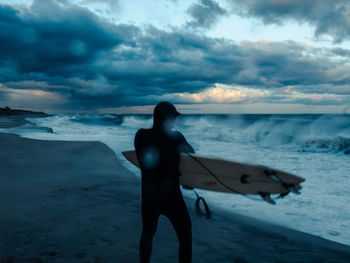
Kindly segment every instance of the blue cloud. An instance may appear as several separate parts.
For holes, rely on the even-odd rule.
[[[238,43],[225,39],[220,39],[203,36],[190,31],[175,29],[169,32],[151,26],[143,28],[124,24],[112,24],[83,8],[63,1],[36,0],[30,8],[17,9],[7,5],[0,5],[0,82],[12,89],[41,89],[58,93],[70,100],[70,107],[89,107],[90,109],[128,105],[154,104],[157,98],[164,96],[170,97],[176,93],[198,93],[218,83],[230,85],[238,85],[265,90],[282,90],[287,86],[294,86],[306,94],[308,90],[323,93],[332,93],[333,90],[343,91],[350,80],[350,67],[346,60],[333,59],[336,55],[346,56],[350,50],[342,49],[330,49],[320,53],[318,49],[306,47],[292,41],[282,42],[244,42]],[[265,102],[275,98],[266,97]],[[35,86],[39,82],[48,84]]]
[[[249,0],[242,1],[238,0],[229,0],[233,5],[233,12],[241,15],[245,17],[254,17],[260,19],[267,24],[281,24],[289,20],[296,21],[302,23],[307,23],[315,27],[315,35],[319,36],[323,34],[327,34],[333,37],[335,42],[340,42],[350,39],[350,1],[346,0],[295,0],[291,1],[287,0],[267,0],[263,1]]]
[[[187,27],[194,28],[209,28],[213,26],[217,22],[220,17],[228,14],[228,12],[224,9],[220,7],[218,3],[212,0],[200,0],[199,3],[196,3],[192,5],[188,8],[187,13],[191,15],[192,19],[191,21],[186,24]]]

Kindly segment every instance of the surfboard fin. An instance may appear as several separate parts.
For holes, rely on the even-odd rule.
[[[264,172],[266,176],[267,176],[274,181],[279,183],[283,183],[283,180],[279,177],[277,176],[276,171],[270,170],[265,170]]]
[[[288,195],[290,192],[285,192],[287,193],[281,193],[278,197],[278,198],[282,198],[281,199]]]
[[[295,194],[301,194],[301,192],[296,188],[294,184],[289,184],[285,182],[279,177],[277,175],[275,171],[271,170],[265,170],[264,172],[268,177],[274,181],[282,184],[288,191],[289,192],[291,192]],[[279,196],[283,197],[287,194]]]
[[[302,193],[299,191],[295,185],[296,184],[291,184],[283,183],[283,186],[289,191],[287,192],[291,192],[295,194],[299,194],[298,195]]]
[[[302,193],[294,186],[290,187],[289,186],[288,190],[293,193],[299,195]]]
[[[264,200],[268,203],[272,205],[274,205],[277,203],[272,199],[271,198],[270,193],[262,192],[260,193],[259,193],[263,200]]]

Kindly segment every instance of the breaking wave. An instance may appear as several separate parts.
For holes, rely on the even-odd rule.
[[[121,116],[112,114],[103,114],[99,115],[95,114],[86,114],[82,115],[73,115],[70,120],[72,121],[79,122],[84,124],[101,125],[108,125],[106,126],[115,125],[119,125],[121,124],[123,119]]]
[[[350,115],[344,115],[294,114],[289,115],[257,114],[248,114],[244,115],[183,115],[179,116],[176,122],[176,128],[186,135],[199,137],[203,140],[213,140],[230,142],[249,143],[253,143],[265,147],[284,147],[293,148],[298,151],[321,152],[339,152],[350,153]],[[150,128],[152,125],[152,115],[100,115],[100,121],[96,116],[92,118],[90,117],[89,122],[96,124],[104,122],[120,126],[124,128]],[[79,120],[87,121],[87,117],[79,117]]]
[[[344,152],[344,154],[350,154],[350,138],[338,137],[337,137],[333,139],[320,139],[308,140],[304,142],[301,146],[301,150],[304,151],[326,152]]]
[[[180,115],[176,122],[176,128],[182,132],[185,136],[193,136],[201,140],[229,142],[254,144],[263,147],[287,147],[296,151],[341,153],[350,154],[350,115],[331,115],[309,114],[291,114],[285,115],[275,114],[215,115],[200,115]],[[54,131],[60,127],[67,125],[67,122],[99,126],[106,126],[119,128],[125,130],[135,130],[139,128],[148,128],[152,127],[153,119],[152,115],[131,115],[103,114],[77,114],[73,115],[59,115],[50,117],[46,119],[41,119],[40,126],[47,126],[52,127]]]

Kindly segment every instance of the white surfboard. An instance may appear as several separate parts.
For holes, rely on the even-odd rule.
[[[183,186],[221,192],[228,192],[238,194],[259,194],[263,196],[271,194],[280,194],[285,195],[290,192],[299,193],[299,190],[302,188],[300,184],[305,180],[295,175],[265,166],[242,163],[218,158],[208,157],[196,154],[192,154],[182,153],[180,163],[180,171],[182,175],[180,178],[180,182]],[[135,151],[126,151],[122,153],[126,159],[138,167],[139,165]]]

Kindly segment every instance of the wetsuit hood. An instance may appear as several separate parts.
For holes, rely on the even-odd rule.
[[[154,109],[153,122],[153,127],[156,128],[161,128],[168,117],[173,117],[175,118],[181,114],[176,110],[176,109],[174,105],[168,102],[164,101],[159,103],[158,103]]]

